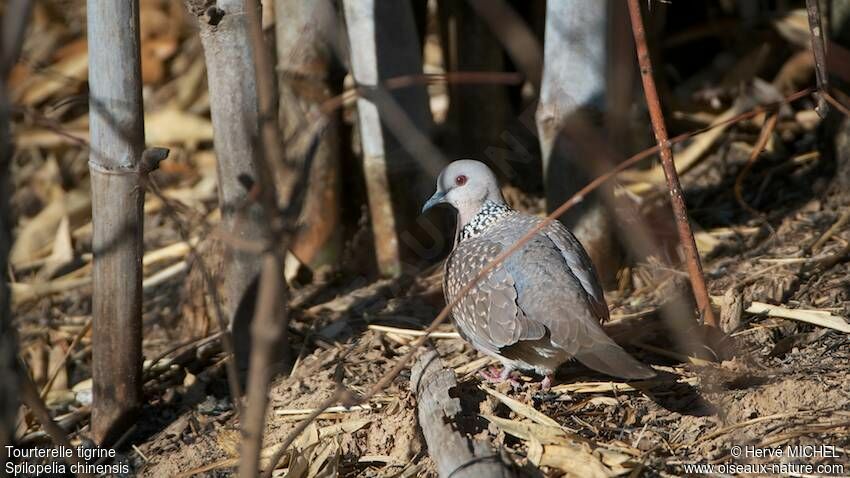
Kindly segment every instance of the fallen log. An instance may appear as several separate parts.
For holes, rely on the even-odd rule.
[[[460,399],[450,397],[449,391],[457,385],[454,370],[445,368],[436,351],[430,350],[421,355],[412,368],[411,387],[417,399],[418,418],[430,455],[434,461],[440,477],[464,478],[483,477],[515,477],[515,473],[491,447],[488,443],[472,439],[466,436],[453,425],[455,417],[461,412]]]

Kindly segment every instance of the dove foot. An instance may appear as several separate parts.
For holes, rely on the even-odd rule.
[[[492,384],[498,384],[507,381],[515,388],[517,388],[521,386],[519,382],[511,377],[513,370],[511,367],[504,366],[503,368],[493,367],[483,370],[479,372],[480,376]]]

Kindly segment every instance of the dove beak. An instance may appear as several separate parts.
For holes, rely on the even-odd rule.
[[[438,190],[434,194],[423,206],[422,213],[424,213],[431,208],[436,205],[442,203],[447,193]]]

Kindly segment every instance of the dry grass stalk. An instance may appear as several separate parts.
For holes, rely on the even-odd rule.
[[[419,337],[424,335],[427,333],[421,330],[409,329],[395,327],[369,324],[368,329],[386,333],[391,333],[399,336],[414,337]],[[428,335],[432,338],[443,339],[459,339],[460,335],[456,332],[433,332]]]
[[[745,311],[751,314],[764,314],[773,317],[795,320],[831,329],[850,334],[850,324],[840,316],[836,316],[827,311],[796,309],[791,309],[781,306],[776,306],[759,302],[753,302]]]
[[[490,395],[496,398],[515,412],[539,424],[554,427],[560,428],[560,424],[551,418],[531,407],[522,403],[495,390],[489,388],[482,385],[480,388]]]
[[[552,387],[551,393],[571,393],[575,394],[594,393],[611,393],[615,394],[633,392],[642,393],[647,387],[663,383],[657,380],[649,380],[629,383],[607,382],[584,382],[565,384]],[[698,377],[681,378],[678,382],[693,385],[699,383]]]
[[[63,293],[79,288],[88,286],[92,284],[92,278],[88,276],[78,277],[87,269],[81,268],[66,275],[47,282],[33,283],[11,283],[12,303],[16,305],[30,302],[49,295]],[[153,251],[143,256],[142,263],[144,267],[176,258],[185,258],[197,242],[197,238],[192,240],[178,242]],[[147,290],[157,286],[188,269],[185,259],[174,264],[143,279],[143,289]],[[92,260],[92,255],[81,257],[84,264]]]
[[[813,251],[820,249],[825,243],[845,226],[850,219],[850,208],[847,208],[839,217],[833,225],[822,234],[810,248]]]
[[[75,348],[80,341],[91,329],[92,323],[92,319],[89,319],[81,330],[77,333],[68,347],[61,361],[50,374],[48,379],[40,393],[41,398],[44,399],[49,392],[60,372],[62,370],[66,367],[68,360]]]

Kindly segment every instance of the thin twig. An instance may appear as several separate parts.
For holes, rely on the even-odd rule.
[[[824,37],[824,33],[821,23],[821,17],[819,5],[819,0],[806,0],[806,7],[811,35],[812,49],[815,62],[815,67],[817,86],[818,90],[817,99],[818,103],[815,110],[821,118],[826,118],[829,110],[826,100],[821,93],[827,91],[829,87]]]
[[[833,236],[845,226],[850,218],[850,207],[843,212],[832,226],[823,233],[809,249],[811,251],[816,251]]]
[[[734,186],[734,192],[736,199],[741,206],[743,208],[755,216],[761,216],[761,213],[747,203],[743,196],[743,184],[744,180],[751,169],[764,149],[774,130],[777,123],[778,113],[774,112],[766,120],[745,166],[737,176]]]
[[[248,25],[256,79],[261,141],[257,146],[260,153],[255,167],[259,173],[260,204],[270,225],[271,236],[266,238],[268,248],[263,261],[256,307],[251,327],[251,348],[248,377],[246,404],[242,418],[242,432],[244,438],[241,449],[239,476],[249,478],[258,477],[266,410],[268,403],[268,389],[272,374],[272,360],[276,347],[282,346],[284,360],[288,360],[288,290],[283,280],[284,262],[283,251],[288,250],[290,235],[280,221],[288,219],[279,214],[274,177],[274,172],[282,172],[284,156],[277,119],[278,95],[272,59],[263,33],[261,21],[261,4],[259,0],[244,0],[244,8]],[[282,192],[284,201],[290,204],[294,190]],[[284,247],[276,247],[275,235],[281,235],[279,243]],[[283,173],[295,174],[292,170]]]
[[[850,117],[850,110],[828,92],[824,90],[818,92],[819,96],[824,99],[846,116]]]
[[[646,98],[657,143],[661,146],[660,155],[664,169],[681,244],[685,254],[691,283],[697,305],[706,325],[716,328],[717,322],[713,312],[703,273],[699,255],[689,221],[681,187],[673,159],[671,146],[669,142],[660,102],[652,73],[652,66],[640,9],[639,0],[628,0],[629,9],[639,65]]]
[[[404,75],[388,78],[380,85],[387,90],[402,89],[421,85],[444,84],[452,84],[517,85],[522,83],[523,79],[522,75],[515,73],[460,71],[455,72],[412,74]],[[326,100],[314,114],[328,115],[359,98],[363,92],[362,88],[356,86],[353,88],[345,91],[338,95]]]

